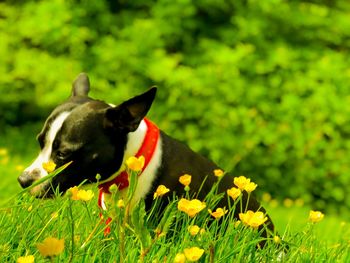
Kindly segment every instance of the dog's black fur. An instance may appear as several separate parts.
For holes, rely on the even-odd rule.
[[[70,98],[54,110],[48,118],[42,130],[38,135],[38,139],[41,149],[46,149],[46,145],[52,143],[52,149],[49,157],[58,167],[68,162],[73,161],[62,173],[52,179],[50,183],[42,186],[34,194],[40,197],[48,197],[54,195],[54,189],[58,187],[61,192],[65,192],[69,188],[80,184],[85,180],[90,183],[96,182],[96,175],[101,174],[101,180],[105,180],[118,171],[122,164],[125,150],[128,140],[128,134],[135,131],[149,110],[156,94],[156,88],[152,88],[145,93],[124,102],[117,106],[111,106],[104,102],[88,97],[90,87],[89,80],[86,74],[80,74],[73,84],[72,94]],[[183,194],[183,186],[178,182],[179,176],[186,173],[192,175],[191,191],[198,194],[198,199],[203,199],[218,179],[213,175],[213,170],[219,168],[216,164],[204,157],[192,151],[189,147],[160,131],[162,154],[158,168],[152,186],[145,197],[147,205],[152,202],[152,195],[158,185],[164,184],[179,195]],[[39,178],[41,172],[40,168],[32,165],[22,173],[18,180],[23,187],[27,187]],[[48,141],[48,132],[56,119],[63,112],[70,113],[59,128],[53,142]],[[224,192],[233,186],[233,177],[226,175],[222,179],[218,188],[218,192]],[[256,199],[251,195],[247,209],[255,211],[259,210],[265,212]],[[218,205],[221,207],[228,206],[226,195]],[[268,229],[273,230],[272,220],[268,218]],[[200,192],[198,192],[206,175],[207,178]],[[248,195],[244,194],[244,208]],[[236,216],[241,211],[237,207]]]

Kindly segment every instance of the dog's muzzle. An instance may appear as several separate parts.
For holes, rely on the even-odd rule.
[[[24,171],[17,179],[20,184],[22,188],[26,188],[32,185],[34,182],[35,181],[40,178],[41,171],[39,170],[41,169],[35,169],[31,171]]]

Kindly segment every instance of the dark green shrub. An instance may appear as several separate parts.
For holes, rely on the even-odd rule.
[[[116,103],[153,85],[159,86],[158,100],[150,114],[164,130],[178,138],[188,142],[193,148],[211,157],[228,170],[254,178],[258,183],[261,192],[267,191],[279,198],[303,198],[319,209],[350,209],[350,198],[346,194],[350,179],[349,105],[350,101],[349,83],[350,77],[349,65],[350,7],[348,1],[284,1],[280,0],[262,1],[191,1],[187,0],[167,1],[100,1],[96,2],[55,0],[51,1],[4,2],[0,4],[0,110],[4,115],[1,124],[22,123],[24,119],[33,120],[41,117],[43,112],[67,97],[72,80],[81,71],[87,71],[91,78],[94,96]]]

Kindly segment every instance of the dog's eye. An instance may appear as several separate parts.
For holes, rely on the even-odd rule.
[[[65,160],[68,156],[69,154],[66,152],[61,151],[57,151],[56,156],[57,158],[61,160]]]

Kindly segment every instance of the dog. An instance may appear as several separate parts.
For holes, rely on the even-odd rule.
[[[220,168],[213,162],[193,151],[189,147],[168,135],[161,130],[152,122],[146,118],[156,94],[155,87],[116,106],[89,97],[90,84],[88,76],[81,72],[73,83],[71,95],[65,102],[56,107],[46,121],[41,131],[37,137],[41,150],[34,162],[17,178],[22,188],[27,188],[40,179],[48,175],[42,164],[52,160],[58,167],[70,162],[69,166],[58,175],[32,188],[29,193],[40,198],[54,197],[56,188],[63,193],[68,189],[86,182],[91,183],[97,183],[96,174],[100,175],[99,185],[101,192],[100,199],[109,192],[109,186],[116,184],[121,192],[128,187],[128,180],[123,165],[128,157],[144,155],[145,159],[145,167],[139,176],[133,200],[137,202],[141,199],[145,199],[146,207],[152,203],[153,194],[157,186],[162,184],[174,191],[180,196],[184,193],[184,187],[179,182],[179,175],[188,174],[192,175],[191,191],[197,193],[199,199],[203,200],[217,180],[212,171]],[[233,185],[233,178],[226,174],[219,183],[218,192],[224,192]],[[266,212],[254,197],[250,196],[247,206],[249,210]],[[228,207],[226,195],[219,203],[220,207]],[[274,228],[271,219],[268,215],[267,227],[273,232]],[[243,194],[243,207],[246,207],[247,194]],[[241,211],[237,206],[235,214],[237,218]]]

